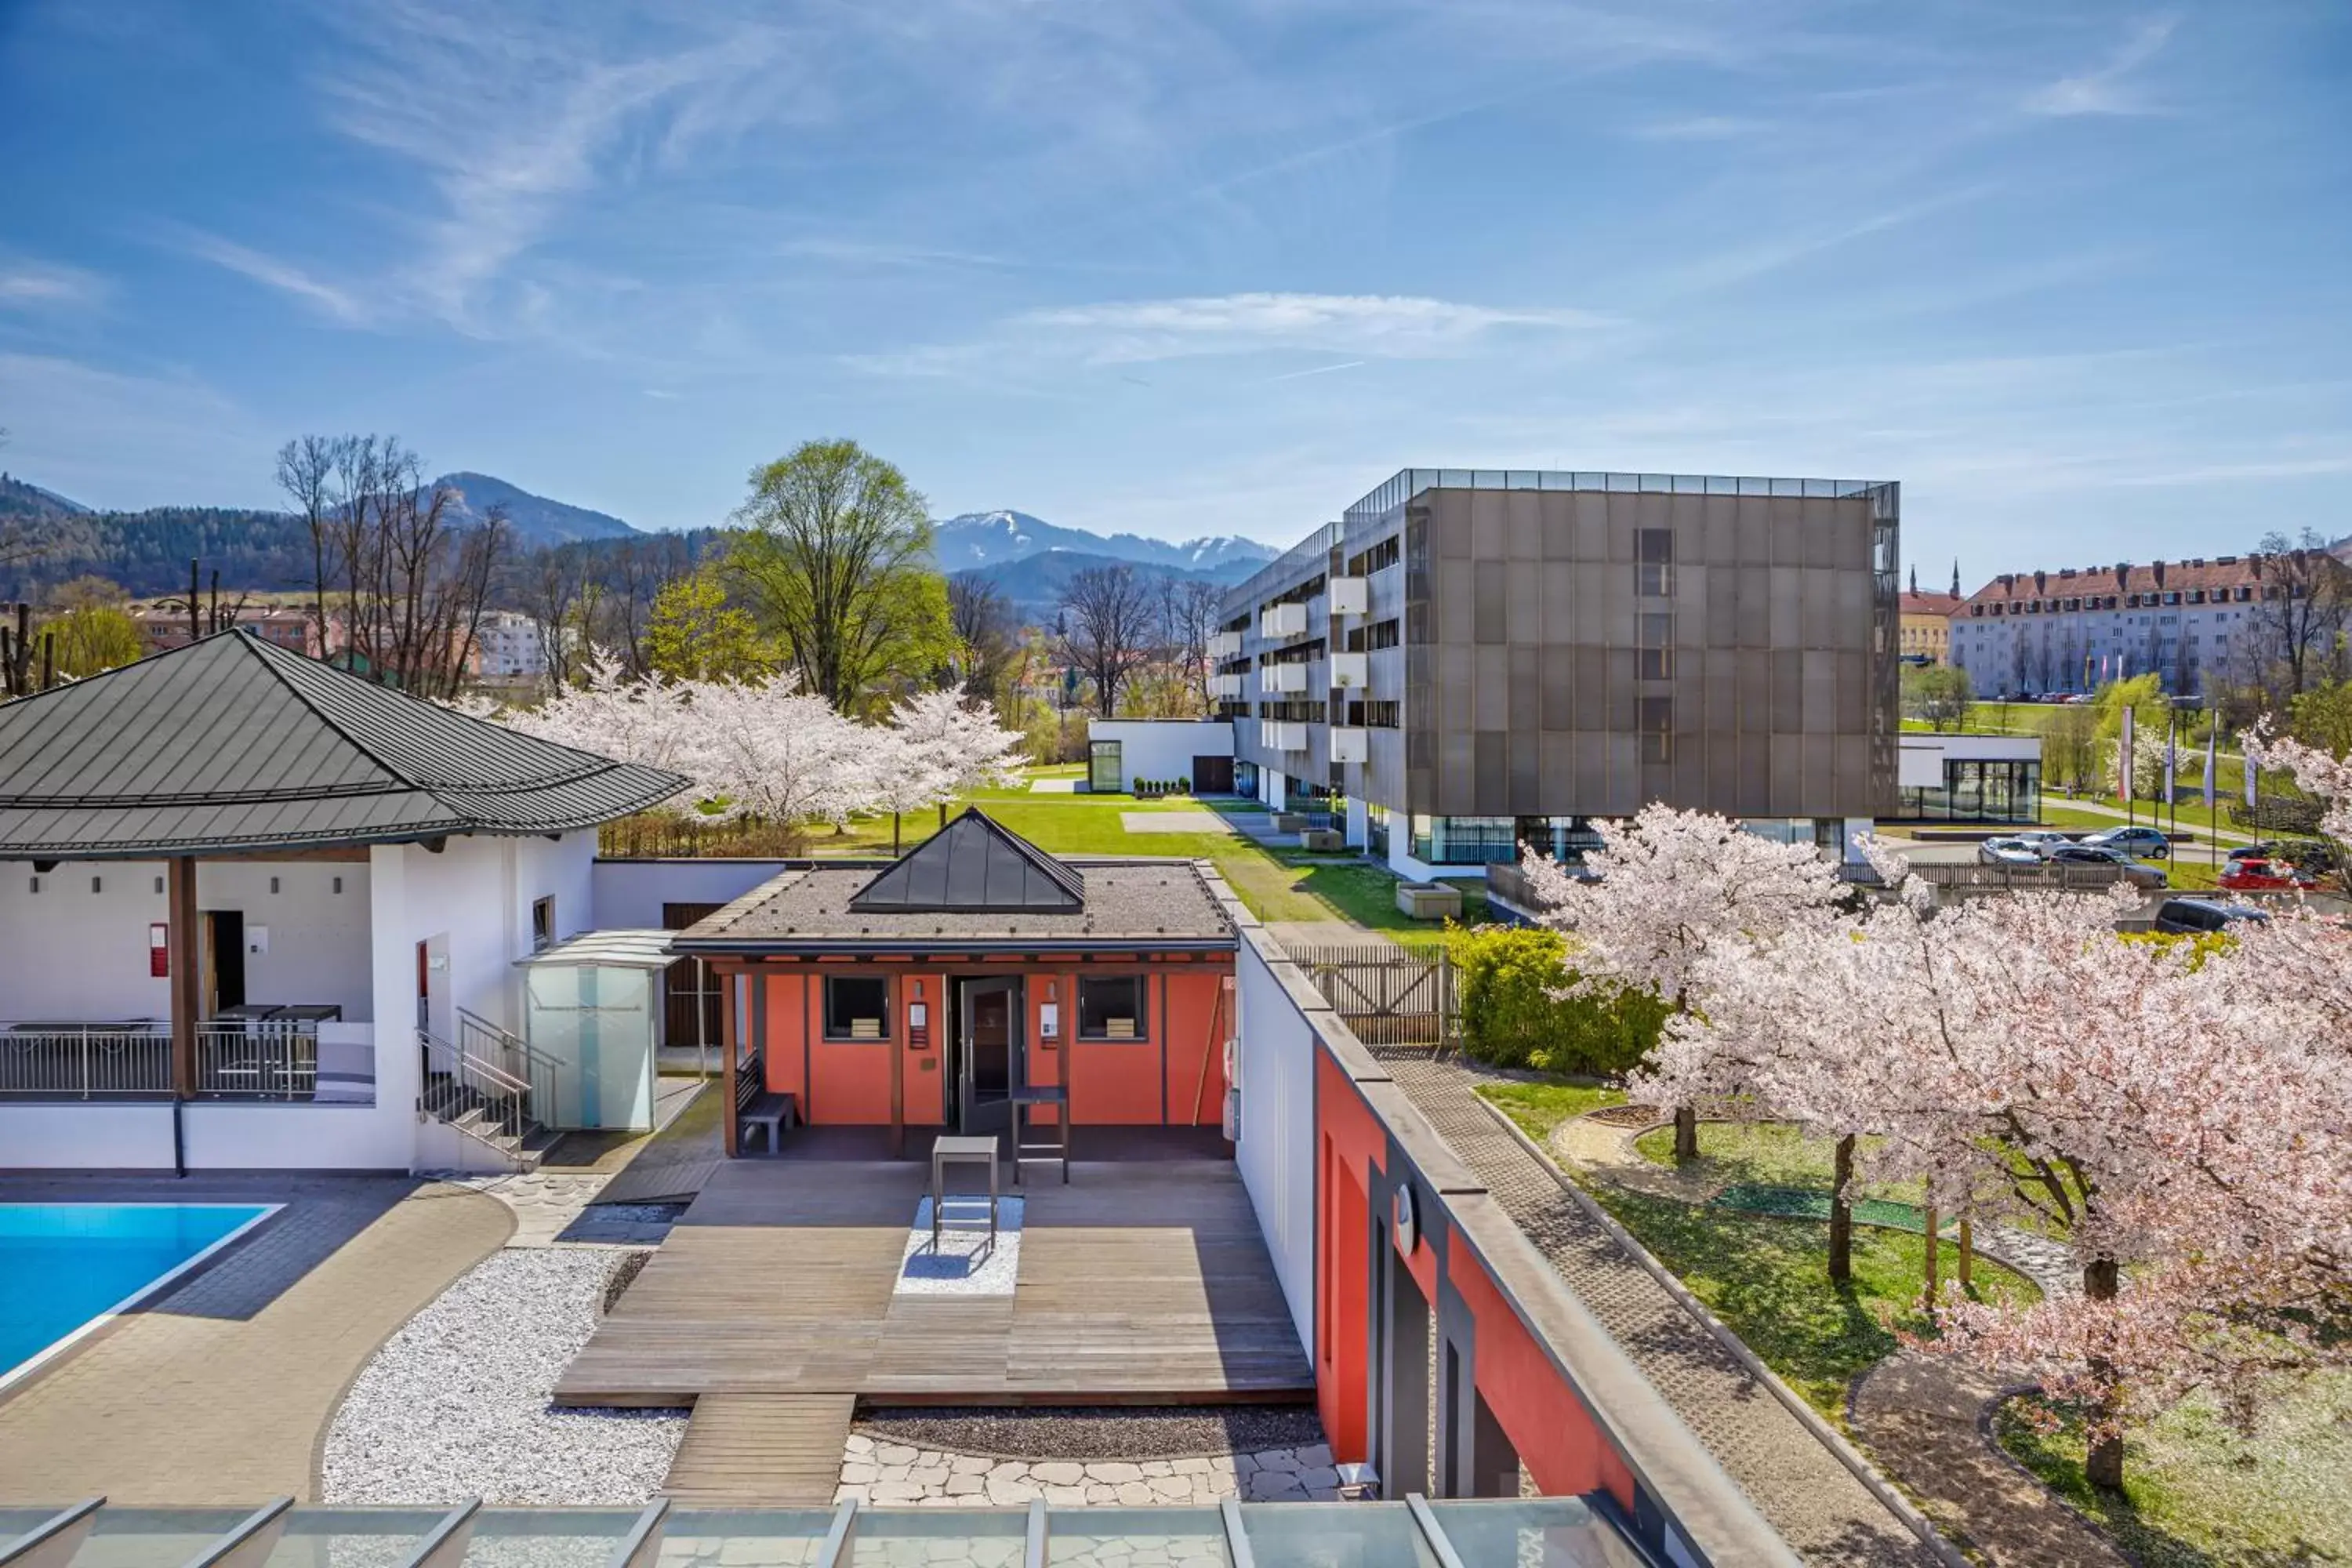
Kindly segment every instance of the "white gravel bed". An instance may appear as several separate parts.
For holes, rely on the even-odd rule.
[[[548,1402],[562,1372],[596,1327],[604,1284],[626,1253],[611,1247],[504,1248],[465,1275],[383,1345],[352,1387],[329,1432],[322,1466],[322,1500],[331,1504],[442,1505],[478,1496],[492,1503],[578,1506],[643,1504],[658,1489],[685,1432],[687,1412],[555,1408]]]

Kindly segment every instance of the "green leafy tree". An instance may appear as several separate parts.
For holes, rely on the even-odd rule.
[[[771,678],[784,662],[780,651],[749,612],[728,603],[725,584],[716,572],[707,567],[663,586],[655,598],[646,636],[648,660],[655,673],[675,679],[750,681]]]
[[[1473,1059],[1494,1066],[1593,1076],[1620,1074],[1635,1067],[1656,1043],[1669,1008],[1650,992],[1625,988],[1564,995],[1559,987],[1569,951],[1562,932],[1540,928],[1483,926],[1449,929],[1446,949],[1457,973],[1458,998],[1465,1050]]]
[[[924,500],[897,468],[847,439],[806,442],[788,456],[752,472],[751,496],[736,515],[742,531],[724,557],[728,581],[749,605],[761,627],[779,642],[807,691],[847,711],[871,709],[898,691],[917,688],[953,655],[957,646],[944,579],[932,562],[932,531]]]
[[[1960,730],[1966,725],[1974,699],[1972,683],[1967,670],[1949,667],[1906,667],[1902,675],[1903,696],[1906,710],[1938,731]]]
[[[2292,700],[2287,729],[2292,737],[2337,758],[2352,757],[2352,680],[2336,680],[2300,693]]]
[[[134,662],[144,655],[143,640],[138,624],[118,605],[86,605],[73,609],[45,625],[41,633],[55,638],[55,667],[58,675],[83,678]]]

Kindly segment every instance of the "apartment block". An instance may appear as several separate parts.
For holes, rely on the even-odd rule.
[[[1515,858],[1522,839],[1570,858],[1590,842],[1591,820],[1632,813],[1652,800],[1738,816],[1755,829],[1844,849],[1852,830],[1893,809],[1896,785],[1899,487],[1893,482],[1570,472],[1405,468],[1227,595],[1213,691],[1235,726],[1235,786],[1280,806],[1343,812],[1348,837],[1418,878]]]
[[[2257,626],[2284,596],[2299,596],[2309,575],[2297,558],[2255,553],[2000,574],[1971,595],[1951,615],[1950,663],[1969,673],[1979,696],[2020,697],[2091,691],[2105,681],[2155,672],[2172,695],[2202,695],[2208,682],[2231,679],[2242,656],[2259,657]]]

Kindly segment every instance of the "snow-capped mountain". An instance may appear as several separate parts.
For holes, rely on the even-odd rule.
[[[1065,552],[1189,571],[1223,573],[1236,563],[1255,564],[1271,559],[1279,552],[1258,542],[1234,536],[1215,536],[1174,542],[1123,533],[1106,537],[1087,530],[1059,526],[1019,510],[1002,510],[964,514],[937,522],[935,551],[941,568],[948,572],[996,567],[1047,552]]]

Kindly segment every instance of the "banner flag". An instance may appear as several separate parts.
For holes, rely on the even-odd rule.
[[[2169,806],[2175,803],[2175,777],[2177,770],[2176,741],[2177,737],[2177,723],[2168,721],[2162,793],[2162,802]]]
[[[2203,804],[2210,813],[2216,805],[2216,783],[2218,743],[2218,713],[2210,716],[2209,727],[2209,744],[2204,764],[2202,783]]]
[[[2135,711],[2127,703],[2123,707],[2118,744],[2118,801],[2127,805],[2133,798],[2132,762],[2135,744]]]

